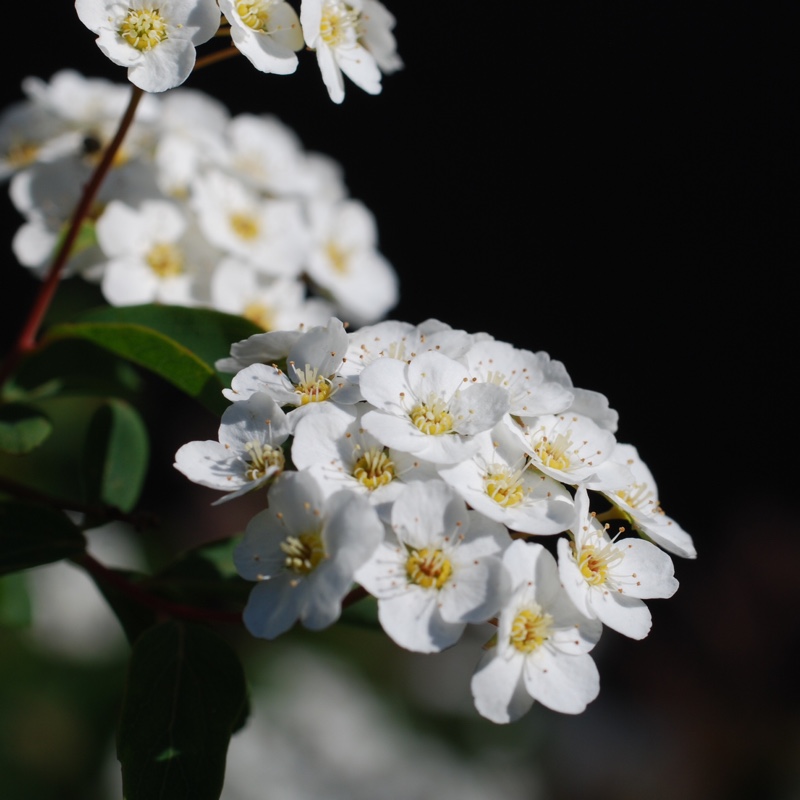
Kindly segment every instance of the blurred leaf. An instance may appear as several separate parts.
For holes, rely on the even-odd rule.
[[[74,392],[130,397],[140,388],[142,381],[140,376],[129,363],[94,343],[80,339],[57,339],[46,341],[21,362],[12,378],[3,389],[3,395],[10,400],[28,400]]]
[[[139,324],[111,323],[100,322],[71,324],[57,326],[49,331],[47,339],[72,338],[84,338],[158,375],[189,396],[195,398],[215,414],[220,414],[229,403],[221,394],[223,384],[216,371],[183,345],[151,328]]]
[[[46,506],[11,501],[0,503],[0,575],[61,560],[81,553],[85,550],[86,542],[84,535],[68,518],[64,513]]]
[[[164,623],[145,632],[135,644],[130,660],[127,684],[118,733],[117,752],[122,768],[123,790],[126,800],[218,800],[223,788],[227,751],[232,733],[242,724],[248,705],[245,676],[238,656],[223,639],[205,627],[175,621]]]
[[[97,486],[96,464],[91,465],[88,475],[85,456],[89,436],[98,437],[104,432],[96,427],[92,429],[95,415],[108,404],[121,402],[102,397],[76,395],[63,397],[49,397],[33,401],[29,404],[49,418],[53,427],[51,435],[36,449],[28,453],[12,456],[0,451],[0,484],[9,491],[22,489],[52,499],[69,507],[80,508],[97,503],[102,493]],[[107,441],[91,442],[91,448],[110,448]],[[118,443],[120,435],[111,425],[106,431],[107,435],[114,435]],[[111,476],[118,475],[116,467]],[[135,425],[128,420],[128,427]]]
[[[17,455],[29,452],[34,449],[44,441],[52,430],[51,422],[43,413],[36,409],[23,404],[11,404],[0,407],[0,450],[10,454]]]
[[[90,422],[85,442],[84,459],[89,504],[111,505],[125,512],[132,510],[138,499],[147,473],[149,452],[149,446],[147,430],[137,411],[124,401],[112,398],[107,400],[95,411]]]
[[[25,572],[16,572],[11,574],[0,576],[0,626],[23,628],[29,626],[31,621],[31,604]]]
[[[81,316],[79,322],[97,322],[141,325],[152,329],[180,343],[212,368],[216,360],[229,356],[231,345],[256,333],[264,333],[263,329],[243,317],[219,312],[215,310],[151,304],[135,306],[101,306]]]

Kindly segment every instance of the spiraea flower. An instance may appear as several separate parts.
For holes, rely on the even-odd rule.
[[[631,638],[643,639],[651,629],[651,614],[643,599],[672,597],[678,587],[673,564],[669,555],[655,545],[637,537],[612,538],[590,510],[588,492],[580,486],[575,495],[576,519],[571,528],[571,538],[561,538],[558,542],[558,563],[562,584],[572,600],[585,616],[598,619],[607,626]]]
[[[272,640],[299,621],[307,628],[318,631],[339,619],[343,599],[352,586],[355,572],[372,554],[383,537],[383,526],[376,512],[365,499],[344,490],[326,498],[309,472],[285,472],[270,486],[270,507],[258,513],[247,526],[244,537],[234,553],[235,566],[242,578],[258,582],[251,592],[244,613],[245,626],[255,636]]]
[[[96,42],[103,53],[114,63],[128,68],[128,79],[135,85],[146,92],[162,92],[182,84],[194,68],[196,57],[196,47],[212,38],[219,27],[221,16],[216,0],[107,0],[76,0],[75,5],[80,21],[98,36]]]
[[[603,632],[601,623],[583,616],[561,586],[555,558],[542,545],[515,540],[503,554],[503,563],[511,575],[513,594],[500,612],[497,633],[479,662],[471,682],[475,705],[481,715],[497,723],[508,723],[523,716],[536,700],[556,712],[579,714],[599,694],[599,673],[590,653]]]
[[[299,20],[295,11],[290,4],[281,0],[219,0],[219,6],[230,27],[231,37],[235,46],[259,71],[284,75],[294,73],[298,64],[296,51],[301,50],[304,42]]]
[[[377,95],[381,92],[381,71],[392,72],[403,65],[397,54],[392,30],[395,23],[394,17],[376,0],[303,0],[299,16],[306,45],[315,52],[322,77],[331,99],[336,103],[341,103],[345,95],[344,75],[369,94]]]
[[[510,542],[506,529],[475,511],[469,510],[461,497],[443,481],[432,481],[409,483],[393,504],[391,516],[392,536],[388,536],[372,557],[356,574],[357,581],[378,599],[379,618],[384,631],[402,647],[419,652],[438,652],[454,644],[462,635],[468,623],[486,622],[503,604],[509,583],[500,556]]]
[[[289,436],[290,429],[284,411],[265,393],[256,393],[247,399],[229,406],[223,414],[217,440],[196,441],[183,444],[176,453],[174,466],[195,483],[227,493],[214,504],[227,501],[264,486],[282,472],[286,463],[283,446]]]

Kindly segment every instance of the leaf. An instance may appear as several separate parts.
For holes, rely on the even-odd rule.
[[[248,706],[246,683],[242,666],[236,654],[222,638],[206,627],[171,621],[150,629],[138,639],[132,651],[117,740],[117,753],[122,769],[123,791],[126,800],[218,800],[223,788],[226,756],[231,735],[241,725]]]
[[[31,603],[26,576],[22,571],[0,576],[0,626],[20,628],[28,627],[31,622]]]
[[[85,550],[86,540],[79,528],[72,523],[64,513],[46,506],[12,501],[0,502],[0,575],[54,562],[81,554]]]
[[[48,341],[61,338],[84,338],[156,374],[189,396],[196,399],[215,414],[221,414],[228,404],[221,392],[223,384],[215,370],[183,345],[152,329],[139,324],[111,323],[100,322],[71,324],[57,326],[48,332]]]
[[[0,450],[13,455],[23,454],[32,451],[42,443],[49,435],[52,429],[52,424],[46,415],[31,406],[15,403],[0,407]]]
[[[109,398],[93,414],[85,440],[84,458],[88,504],[110,505],[126,512],[133,509],[139,497],[147,473],[149,452],[149,446],[147,430],[138,413],[133,407],[121,400]]]

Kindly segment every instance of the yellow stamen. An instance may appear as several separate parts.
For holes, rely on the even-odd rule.
[[[510,643],[519,651],[527,654],[533,651],[549,638],[549,633],[553,620],[552,616],[539,610],[524,609],[518,613],[512,625],[510,637]]]
[[[319,532],[309,532],[296,536],[288,536],[280,545],[281,550],[286,554],[285,567],[289,570],[298,574],[306,575],[313,571],[326,556],[325,548]]]
[[[118,32],[121,37],[137,50],[148,51],[168,38],[167,23],[160,13],[159,9],[141,9],[137,10],[128,8],[128,13]]]
[[[420,550],[411,549],[406,564],[406,571],[410,582],[426,588],[441,589],[450,577],[452,573],[452,565],[441,550],[431,550],[424,548]]]

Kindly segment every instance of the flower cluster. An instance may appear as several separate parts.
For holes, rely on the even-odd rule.
[[[76,0],[75,6],[80,19],[97,37],[97,45],[112,62],[128,68],[128,79],[146,92],[162,92],[183,84],[196,65],[196,47],[219,35],[228,35],[234,47],[262,72],[283,75],[294,73],[298,65],[297,52],[305,48],[315,52],[322,78],[332,101],[341,104],[345,95],[344,75],[369,94],[380,94],[382,74],[396,71],[404,65],[397,53],[393,31],[395,20],[391,13],[377,0],[302,0],[299,15],[291,4],[282,0],[134,0],[122,4],[116,0]]]
[[[69,258],[65,275],[79,275],[99,284],[103,296],[112,306],[153,302],[210,308],[247,317],[266,330],[322,324],[334,313],[363,325],[378,321],[398,302],[398,282],[395,270],[378,249],[377,225],[371,210],[349,195],[340,164],[328,156],[306,150],[294,131],[273,115],[231,114],[221,103],[201,91],[182,87],[161,95],[144,95],[123,146],[117,154]],[[24,219],[11,244],[18,262],[44,277],[80,194],[115,131],[130,96],[130,86],[85,77],[72,70],[62,70],[48,82],[31,76],[22,83],[25,98],[0,114],[0,178],[8,181],[12,202]]]
[[[598,670],[590,653],[605,627],[637,640],[647,636],[652,622],[646,599],[671,597],[677,588],[672,557],[695,558],[693,538],[662,510],[654,478],[634,446],[617,441],[618,415],[603,394],[574,386],[564,365],[545,353],[519,349],[486,333],[469,333],[432,319],[418,325],[388,319],[350,332],[337,317],[323,325],[267,332],[236,343],[216,367],[232,376],[217,441],[190,441],[177,451],[174,466],[192,481],[223,493],[217,503],[266,487],[268,503],[249,521],[234,558],[240,576],[256,582],[243,615],[251,634],[272,640],[298,622],[315,631],[335,623],[354,584],[376,598],[380,626],[397,645],[419,653],[436,653],[457,643],[468,625],[491,623],[497,628],[476,665],[471,689],[478,712],[498,724],[518,719],[536,701],[558,712],[579,713],[599,694]]]

